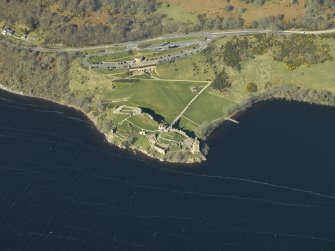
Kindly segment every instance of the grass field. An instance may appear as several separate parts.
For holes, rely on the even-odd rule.
[[[181,117],[179,124],[179,127],[183,129],[183,130],[187,130],[193,132],[197,134],[197,133],[199,130],[200,129],[199,126],[188,120],[184,117]]]
[[[78,96],[83,96],[90,95],[110,102],[110,108],[121,105],[137,106],[152,109],[156,113],[164,117],[167,123],[171,123],[180,113],[193,98],[198,93],[192,91],[192,87],[197,87],[198,92],[207,84],[204,82],[161,80],[149,79],[150,76],[146,74],[132,76],[131,79],[137,78],[140,82],[127,82],[127,78],[122,82],[115,82],[113,76],[98,73],[82,69],[77,65],[71,71],[72,78],[70,86],[70,90]],[[210,121],[225,116],[227,108],[233,103],[224,98],[215,95],[208,92],[204,92],[199,97],[190,107],[184,115],[196,123],[183,123],[183,126],[190,131],[197,131],[196,127],[206,121]],[[140,127],[149,130],[156,130],[158,125],[147,121],[149,120],[139,117],[133,117],[128,120]]]
[[[225,94],[228,98],[236,101],[240,103],[247,99],[252,95],[257,95],[261,92],[265,91],[265,85],[270,82],[275,85],[292,84],[307,88],[311,88],[317,90],[326,90],[335,92],[335,77],[332,70],[335,69],[335,61],[328,61],[324,63],[313,64],[309,66],[304,65],[292,70],[287,69],[286,63],[275,61],[271,53],[267,53],[263,55],[258,55],[251,59],[247,59],[241,62],[242,67],[241,71],[237,71],[226,65],[222,60],[217,63],[217,68],[221,69],[225,67],[232,85]],[[335,39],[319,39],[315,42],[323,44],[328,44],[331,50],[330,53],[335,59]],[[249,93],[246,89],[246,84],[251,82],[254,83],[258,86],[258,92],[254,93]],[[158,66],[158,72],[164,75],[164,71],[172,73],[173,67],[178,68],[179,61],[177,65],[172,67],[168,67],[164,66],[162,70]],[[215,46],[219,47],[223,46],[226,42],[231,40],[231,38],[225,38],[216,41]],[[203,69],[204,65],[198,67]],[[199,64],[203,64],[203,60]],[[184,65],[183,61],[180,65]]]
[[[199,41],[203,41],[207,39],[207,37],[184,37],[180,38],[173,38],[163,39],[153,40],[141,43],[137,46],[140,48],[146,48],[150,46],[158,46],[166,42],[174,43],[175,42],[184,42],[191,41],[189,42]]]
[[[99,49],[97,50],[88,50],[84,51],[84,54],[88,55],[100,53],[107,51],[104,49]],[[111,47],[108,49],[106,50],[109,51],[116,51],[125,50],[128,48],[124,46],[116,46],[118,45]]]
[[[115,103],[115,105],[123,105],[138,106],[152,109],[158,114],[164,117],[167,122],[172,122],[175,118],[185,107],[196,94],[196,93],[191,90],[194,85],[200,89],[205,83],[176,81],[166,81],[142,79],[137,83],[125,82],[113,82],[113,77],[108,75],[100,74],[82,69],[76,65],[71,70],[71,74],[70,91],[79,96],[83,96],[88,95],[105,99]]]
[[[288,21],[294,18],[300,17],[304,15],[304,10],[305,0],[299,0],[297,4],[292,5],[290,0],[277,0],[267,1],[261,6],[257,6],[256,4],[243,2],[239,0],[231,0],[227,1],[221,0],[212,0],[208,1],[198,0],[162,0],[163,2],[171,4],[171,6],[178,6],[183,12],[197,14],[205,14],[209,17],[213,17],[218,16],[226,18],[235,18],[239,17],[243,18],[246,22],[246,26],[250,26],[254,20],[268,16],[277,16],[281,14],[285,14],[285,20]],[[226,11],[225,8],[229,5],[235,8],[231,11]],[[244,8],[247,10],[242,13],[239,12],[240,8]]]
[[[135,140],[135,143],[134,144],[137,148],[149,151],[150,149],[151,148],[149,143],[145,136],[142,136],[138,135]]]
[[[97,99],[109,101],[108,109],[112,109],[116,106],[122,105],[137,106],[150,109],[164,117],[167,123],[171,123],[205,85],[206,81],[215,79],[214,66],[209,64],[205,54],[199,53],[192,56],[169,63],[158,65],[156,71],[150,72],[154,77],[159,79],[154,79],[148,74],[135,75],[126,77],[129,73],[120,72],[106,71],[100,73],[83,69],[78,65],[71,68],[71,79],[70,90],[78,96],[91,96]],[[275,61],[270,53],[241,61],[242,69],[238,71],[227,66],[221,61],[215,63],[218,70],[225,66],[231,85],[228,90],[221,92],[209,88],[195,100],[181,117],[179,125],[183,129],[200,134],[204,124],[208,124],[215,120],[225,118],[232,107],[238,104],[242,104],[252,96],[256,96],[266,91],[265,87],[269,82],[276,86],[289,83],[317,90],[326,90],[335,92],[335,78],[332,73],[335,68],[335,62],[331,61],[309,66],[301,66],[293,70],[289,70],[284,63]],[[126,135],[142,128],[152,131],[157,130],[158,124],[145,117],[135,116],[127,119],[136,126],[126,122],[127,126],[122,127],[121,134]],[[332,54],[335,58],[335,41],[331,39],[324,39],[317,42],[330,44]],[[250,81],[257,85],[258,90],[252,93],[248,92],[246,86]],[[226,38],[215,42],[220,47],[230,40]],[[172,135],[166,135],[166,139],[172,140],[177,139]],[[113,120],[124,119],[113,114]],[[197,92],[192,92],[192,87],[197,87]],[[121,78],[126,78],[121,82],[114,81]],[[138,78],[138,82],[133,80]]]
[[[128,78],[133,79],[152,79],[151,75],[148,73],[142,73],[144,74],[140,74],[134,75]]]
[[[206,61],[206,57],[199,53],[179,60],[178,61],[160,65],[157,66],[157,71],[160,77],[161,78],[174,79],[178,79],[199,80],[206,81],[213,80],[215,76],[213,71],[211,67]]]
[[[125,69],[92,69],[92,71],[97,73],[105,75],[114,76],[120,78],[124,78],[129,76],[129,72]]]
[[[318,90],[322,90],[335,91],[335,77],[333,74],[335,67],[335,62],[328,62],[321,64],[311,66],[307,68],[306,66],[302,66],[297,69],[293,71],[289,71],[282,66],[277,63],[279,62],[272,62],[273,76],[273,82],[283,82],[295,84],[308,88],[312,88]]]
[[[180,135],[180,134],[173,132],[163,132],[161,135],[161,137],[167,140],[170,140],[179,141],[183,140],[183,136]]]
[[[94,56],[89,58],[89,62],[93,63],[94,62],[101,62],[105,61],[107,62],[126,61],[130,61],[135,59],[133,58],[139,57],[153,55],[156,53],[154,52],[146,50],[142,51],[138,51],[130,53],[128,52],[120,52],[109,54],[104,55],[100,56]]]
[[[164,4],[161,4],[157,11],[158,14],[162,14],[167,15],[168,18],[172,18],[175,22],[186,23],[194,23],[198,22],[198,20],[197,15],[194,14],[186,10],[180,6],[175,4],[166,3],[162,3]]]
[[[156,131],[158,128],[159,124],[153,120],[149,119],[146,117],[142,115],[138,116],[133,116],[130,118],[128,120],[137,126],[146,130],[152,131]]]
[[[229,100],[219,96],[212,94],[208,92],[204,92],[190,107],[186,112],[184,116],[191,120],[200,125],[204,122],[210,122],[217,119],[228,116],[228,110],[231,106],[235,104],[235,103]]]
[[[140,83],[113,83],[114,88],[102,88],[101,92],[110,99],[128,99],[128,101],[123,103],[132,106],[138,106],[152,109],[158,114],[164,117],[167,122],[172,122],[175,117],[183,110],[186,105],[196,94],[191,91],[192,86],[199,86],[199,83],[179,82],[148,80],[140,80]]]
[[[263,88],[267,82],[271,82],[274,84],[282,84],[286,83],[295,84],[307,88],[312,88],[318,90],[324,90],[335,91],[335,76],[332,74],[335,68],[335,62],[325,62],[325,63],[308,66],[301,66],[294,70],[288,70],[286,66],[283,63],[275,61],[270,55],[263,55],[262,56],[258,56],[254,59],[244,63],[241,73],[236,75],[237,80],[235,85],[241,86],[248,82],[253,82],[257,84],[259,88]]]
[[[122,60],[126,61],[135,57],[136,56],[128,52],[115,52],[117,53],[113,53],[100,56],[94,56],[90,57],[88,61],[91,63],[96,62],[111,61],[115,60],[114,61],[122,59]],[[142,52],[140,56],[144,55],[147,52]]]

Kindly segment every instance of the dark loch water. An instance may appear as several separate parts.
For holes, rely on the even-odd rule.
[[[0,97],[0,250],[249,250],[335,250],[335,109],[296,103],[270,102],[257,105],[239,117],[240,125],[228,124],[214,134],[210,142],[211,149],[208,162],[198,167],[179,167],[165,165],[118,150],[106,144],[85,117],[69,109],[45,102],[11,95],[1,92]]]

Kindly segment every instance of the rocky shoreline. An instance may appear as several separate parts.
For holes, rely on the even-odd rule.
[[[90,122],[94,125],[95,129],[101,133],[104,137],[106,142],[107,142],[111,145],[116,147],[120,149],[127,150],[135,154],[139,153],[143,154],[148,157],[158,161],[177,164],[191,164],[200,163],[206,160],[206,158],[202,153],[198,156],[188,156],[184,158],[176,160],[173,155],[169,154],[165,156],[158,156],[145,150],[141,148],[136,147],[132,145],[125,147],[118,141],[116,137],[111,134],[105,133],[98,129],[97,122],[93,117],[83,111],[78,107],[65,103],[59,101],[51,100],[36,96],[24,94],[24,93],[19,91],[13,90],[1,84],[0,85],[0,89],[9,93],[26,97],[39,99],[48,102],[52,102],[57,104],[63,106],[73,109],[76,111],[81,113],[87,117]]]
[[[230,117],[235,116],[257,103],[270,100],[281,99],[288,101],[296,101],[318,105],[335,106],[335,96],[333,93],[325,91],[318,91],[305,89],[292,85],[286,85],[287,90],[284,93],[282,88],[279,90],[275,88],[272,88],[261,94],[248,99],[244,104],[237,105],[230,110]],[[25,94],[19,91],[12,90],[0,83],[0,89],[13,94],[27,97],[36,98],[49,102],[53,102],[57,104],[71,108],[85,115],[92,123],[98,131],[104,135],[106,141],[110,144],[121,149],[128,150],[135,154],[140,153],[150,158],[164,162],[178,164],[194,164],[206,161],[206,157],[202,153],[199,155],[186,155],[182,158],[177,158],[172,154],[161,156],[156,155],[140,147],[136,147],[135,145],[123,146],[119,140],[112,134],[103,133],[98,128],[97,123],[93,117],[81,110],[81,109],[70,104],[63,103],[58,101],[50,100],[40,97]],[[221,126],[227,120],[223,118],[213,122],[208,126],[206,134],[203,139],[203,141],[217,128]]]

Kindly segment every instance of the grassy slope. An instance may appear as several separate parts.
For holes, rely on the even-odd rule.
[[[243,65],[241,73],[234,72],[235,80],[235,93],[243,91],[239,88],[248,82],[254,82],[262,89],[266,82],[272,82],[274,84],[281,84],[286,83],[295,84],[305,88],[311,88],[317,90],[326,90],[335,92],[335,76],[333,72],[335,68],[335,62],[328,61],[324,63],[308,66],[301,66],[294,70],[288,70],[286,66],[283,63],[275,61],[270,55],[263,55],[261,56],[256,56],[256,58],[243,63]],[[323,41],[329,44],[331,48],[331,53],[334,58],[335,56],[335,39],[326,39]]]
[[[247,3],[247,1],[233,0],[226,1],[224,0],[212,0],[208,1],[200,0],[160,0],[166,3],[169,3],[173,6],[177,6],[184,11],[195,14],[206,14],[207,17],[214,17],[219,16],[225,18],[223,19],[242,17],[245,21],[245,26],[247,27],[251,25],[256,20],[269,16],[277,16],[283,14],[285,15],[284,20],[285,22],[289,22],[295,18],[299,18],[305,15],[305,4],[306,0],[300,0],[295,4],[291,4],[291,0],[275,0],[267,1],[261,6],[257,5],[253,3]],[[224,9],[228,6],[232,6],[235,8],[229,12]],[[324,14],[332,13],[333,11],[330,9],[326,10],[323,10]],[[243,13],[239,11],[242,8],[246,9]],[[335,17],[331,18],[331,22],[335,22]]]
[[[139,83],[115,82],[113,84],[114,77],[97,73],[92,71],[87,71],[81,68],[77,65],[73,65],[71,72],[72,78],[70,84],[70,90],[77,95],[84,96],[103,97],[103,98],[112,102],[116,105],[124,105],[139,106],[153,109],[158,114],[162,115],[168,122],[172,122],[175,117],[183,110],[186,104],[197,94],[191,91],[192,86],[200,86],[204,83],[165,81],[151,80],[141,79]]]
[[[163,3],[165,4],[161,4],[157,11],[157,13],[167,15],[168,18],[172,18],[175,22],[186,23],[196,23],[198,20],[197,15],[194,14],[186,10],[180,6],[175,4],[169,4]]]
[[[172,122],[175,117],[183,110],[186,105],[196,94],[191,91],[191,87],[195,85],[200,85],[197,83],[173,82],[165,82],[146,80],[141,80],[140,83],[114,83],[115,89],[105,88],[102,90],[109,99],[119,99],[128,98],[128,100],[125,104],[150,108],[154,110],[158,114],[162,115],[166,120],[168,122]]]
[[[245,83],[252,82],[256,83],[261,91],[264,89],[264,85],[268,82],[272,82],[274,84],[282,84],[289,83],[298,85],[307,88],[312,88],[318,90],[327,90],[335,92],[335,77],[333,73],[335,66],[335,61],[328,61],[324,63],[321,63],[308,66],[301,66],[293,70],[288,70],[285,64],[274,60],[270,54],[266,54],[259,56],[257,56],[253,59],[249,59],[243,62],[242,63],[242,70],[239,72],[227,66],[222,62],[218,68],[226,67],[228,73],[233,83],[231,91],[224,95],[230,95],[232,99],[237,100],[244,97],[248,94],[245,89]],[[330,53],[335,59],[335,39],[323,39],[321,40],[317,40],[317,43],[328,44],[331,50]],[[223,45],[232,38],[225,38],[215,42],[218,47]]]
[[[190,37],[174,38],[162,39],[158,39],[141,43],[137,46],[140,48],[145,48],[151,46],[158,46],[163,43],[168,42],[172,43],[177,42],[187,42],[202,41],[207,39],[206,37],[196,36],[194,37]]]
[[[196,100],[185,114],[186,118],[181,118],[180,126],[185,129],[196,132],[202,123],[210,121],[227,116],[228,110],[235,104],[241,104],[252,96],[256,96],[260,93],[265,92],[265,86],[268,81],[276,85],[280,85],[288,83],[298,85],[304,88],[311,88],[317,90],[327,90],[335,93],[335,76],[333,72],[335,68],[335,62],[327,61],[329,62],[308,66],[301,66],[294,70],[288,70],[284,63],[275,61],[271,55],[265,54],[243,62],[241,71],[239,72],[221,63],[220,68],[225,66],[232,82],[232,86],[228,91],[221,93],[211,90],[204,93]],[[168,77],[177,79],[179,78],[197,80],[214,79],[214,70],[207,64],[204,55],[198,54],[191,57],[168,64],[158,66],[157,71],[160,77]],[[319,43],[329,43],[332,56],[335,57],[335,39],[324,39]],[[246,89],[246,83],[253,82],[257,84],[259,90],[255,93],[249,93]],[[231,39],[225,38],[216,42],[219,47]],[[197,65],[200,70],[194,69],[193,62]],[[204,73],[205,68],[208,72]]]
[[[198,124],[201,124],[206,121],[209,122],[227,116],[227,109],[235,104],[235,103],[223,97],[207,92],[205,92],[194,102],[190,108],[185,114],[185,116]]]
[[[197,132],[203,123],[226,117],[232,106],[243,103],[252,96],[264,92],[266,83],[270,82],[276,85],[291,83],[307,88],[312,88],[318,90],[327,90],[335,92],[335,77],[332,73],[335,68],[335,63],[330,61],[322,64],[308,66],[301,66],[294,70],[288,70],[284,64],[276,61],[270,55],[266,54],[242,62],[242,70],[239,72],[227,66],[226,69],[232,83],[232,87],[224,93],[216,92],[210,89],[204,92],[189,108],[181,119],[180,126],[189,131]],[[166,122],[171,122],[185,107],[190,100],[197,94],[190,89],[195,85],[200,91],[206,82],[163,81],[147,79],[151,76],[131,76],[140,79],[139,83],[123,82],[112,82],[121,75],[100,74],[95,72],[82,69],[77,65],[73,65],[72,70],[71,91],[82,96],[89,95],[111,101],[111,107],[123,104],[149,108],[166,118]],[[207,63],[205,55],[197,54],[190,57],[158,66],[157,71],[151,74],[162,79],[189,80],[213,80],[215,76],[214,69]],[[130,120],[144,128],[151,130],[155,129],[157,125],[135,118]],[[253,93],[247,92],[246,85],[249,81],[257,84],[259,92]],[[335,39],[325,39],[319,42],[330,44],[331,52],[335,57]],[[225,38],[216,42],[217,46],[221,46],[231,38]],[[220,68],[226,65],[221,62]]]
[[[158,129],[159,124],[156,122],[155,121],[146,119],[143,115],[139,116],[133,116],[128,120],[130,121],[136,125],[146,130],[149,130],[154,131]]]
[[[160,78],[177,79],[197,80],[208,81],[214,79],[215,76],[213,71],[208,63],[206,63],[206,57],[200,54],[196,54],[179,60],[178,61],[158,66],[157,69]],[[199,70],[193,70],[198,66]]]

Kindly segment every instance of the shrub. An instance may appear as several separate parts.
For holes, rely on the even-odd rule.
[[[224,8],[227,12],[231,12],[234,8],[234,7],[235,6],[229,5]]]
[[[280,38],[276,47],[273,51],[273,55],[275,60],[285,63],[288,69],[293,70],[298,67],[302,65],[308,65],[321,63],[325,62],[329,60],[333,60],[332,56],[329,54],[330,50],[329,46],[325,44],[321,45],[317,44],[313,36],[299,35],[294,35]]]
[[[212,88],[218,90],[223,91],[227,89],[231,86],[231,84],[229,80],[229,78],[225,71],[225,68],[223,68],[222,72],[217,75],[212,84]]]
[[[249,82],[248,84],[247,82],[246,89],[248,92],[256,92],[258,89],[256,84],[252,82]]]

